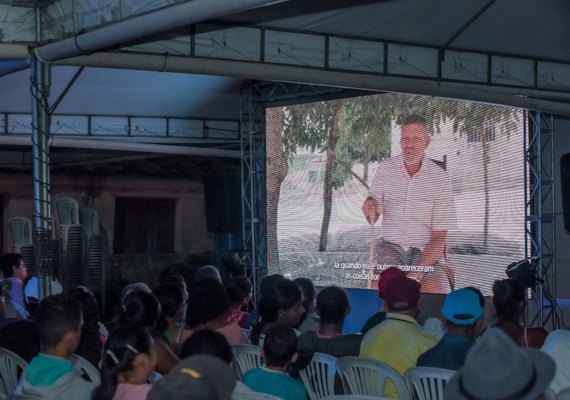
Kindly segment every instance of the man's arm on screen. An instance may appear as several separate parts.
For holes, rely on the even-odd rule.
[[[425,247],[420,260],[419,265],[426,266],[433,266],[443,255],[445,247],[448,230],[442,230],[440,231],[432,231],[430,240]]]

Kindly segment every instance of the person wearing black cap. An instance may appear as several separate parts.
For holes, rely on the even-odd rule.
[[[500,329],[494,327],[487,330],[467,354],[464,365],[448,382],[445,389],[445,399],[464,400],[503,399],[530,400],[541,399],[555,373],[556,367],[552,358],[540,350],[520,347]]]
[[[448,331],[434,347],[428,350],[419,357],[417,362],[417,366],[422,366],[457,370],[463,366],[466,355],[469,350],[475,343],[475,339],[482,323],[483,308],[481,306],[478,295],[474,291],[464,288],[452,292],[447,295],[441,312],[445,319]]]
[[[234,373],[225,362],[218,358],[211,355],[201,354],[191,356],[183,360],[166,375],[161,378],[158,382],[154,384],[147,397],[147,400],[230,400],[236,381]]]

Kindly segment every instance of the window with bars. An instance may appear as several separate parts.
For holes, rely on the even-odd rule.
[[[174,252],[174,242],[176,199],[138,198],[118,197],[115,201],[114,254],[161,254]]]

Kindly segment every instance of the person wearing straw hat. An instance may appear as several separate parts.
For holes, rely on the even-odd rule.
[[[457,400],[529,400],[540,399],[548,387],[556,371],[556,365],[550,356],[540,350],[520,347],[499,328],[491,327],[472,347],[465,358],[465,364],[448,382],[445,389],[445,398]]]
[[[427,120],[417,115],[410,115],[402,121],[400,144],[403,153],[381,162],[370,186],[369,194],[362,207],[363,214],[372,227],[382,214],[381,238],[376,248],[375,264],[416,267],[410,274],[422,282],[422,292],[439,293],[447,293],[453,289],[453,276],[443,261],[448,231],[457,227],[456,214],[451,185],[447,173],[434,162],[426,157],[425,153],[430,143],[430,137]]]

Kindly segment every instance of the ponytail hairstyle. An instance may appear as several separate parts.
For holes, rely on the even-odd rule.
[[[493,285],[493,303],[498,317],[512,322],[518,324],[523,313],[526,303],[526,290],[524,285],[520,280],[509,278],[508,279],[496,280]]]
[[[136,291],[127,296],[121,309],[121,313],[119,319],[119,326],[128,325],[135,325],[151,331],[154,329],[160,314],[160,303],[154,294],[141,291]]]
[[[132,325],[119,327],[111,333],[106,342],[102,360],[101,371],[101,384],[93,391],[93,400],[112,400],[118,385],[118,376],[123,373],[133,370],[135,358],[140,352],[149,355],[154,351],[154,347],[152,338],[143,328]]]

